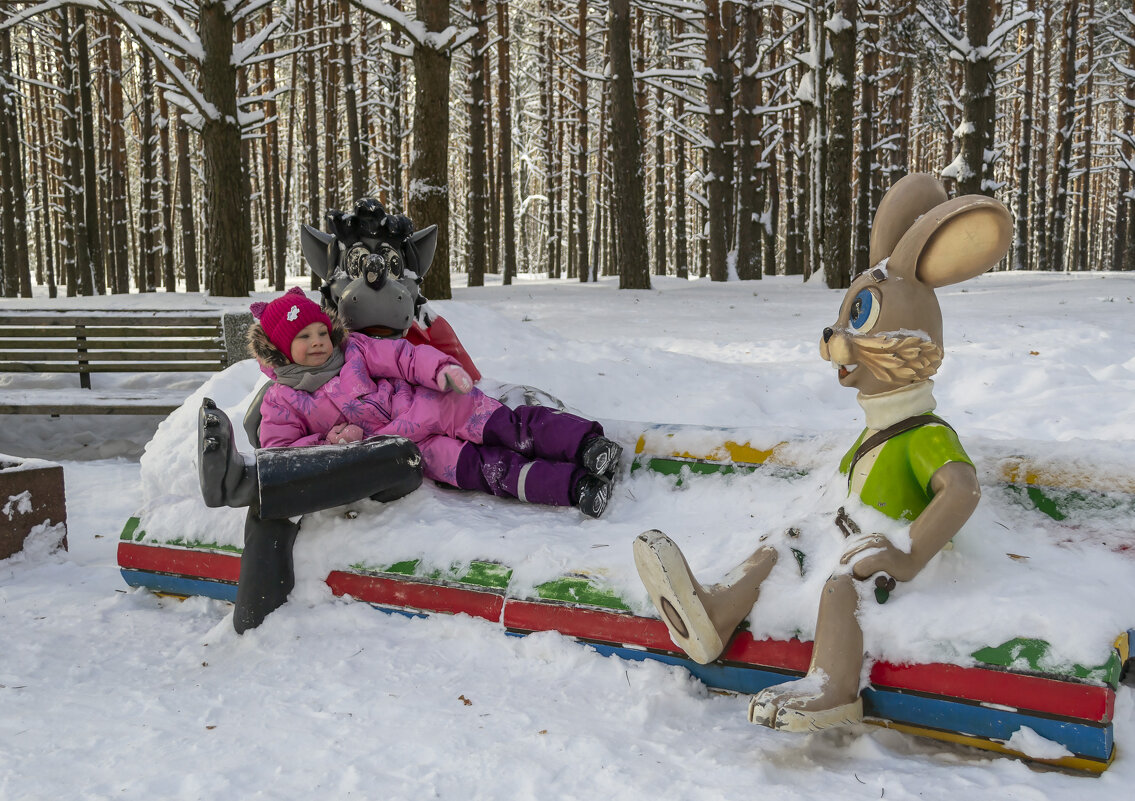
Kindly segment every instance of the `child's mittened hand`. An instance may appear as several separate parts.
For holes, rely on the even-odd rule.
[[[326,441],[330,444],[346,444],[359,441],[363,439],[363,431],[358,425],[347,423],[342,423],[333,427],[326,436]]]
[[[467,372],[461,367],[457,365],[446,365],[439,370],[437,381],[440,388],[444,391],[452,390],[460,394],[467,394],[473,388],[473,381]]]

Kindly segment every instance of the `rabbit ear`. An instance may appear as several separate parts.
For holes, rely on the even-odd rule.
[[[981,274],[996,264],[1008,251],[1012,233],[1012,221],[1008,211],[998,200],[982,195],[965,195],[940,204],[919,218],[897,244],[888,265],[888,271],[916,280],[931,288],[935,288],[961,282]]]
[[[883,197],[874,217],[870,238],[869,262],[872,267],[890,256],[897,244],[920,216],[947,200],[947,194],[941,183],[930,174],[916,173],[905,176],[894,184]]]

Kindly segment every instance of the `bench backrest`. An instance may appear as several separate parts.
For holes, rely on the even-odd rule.
[[[102,315],[62,313],[0,314],[0,372],[21,373],[78,373],[82,387],[90,388],[90,374],[100,372],[215,372],[225,367],[225,348],[221,314],[216,313],[196,315],[138,311],[126,313]]]

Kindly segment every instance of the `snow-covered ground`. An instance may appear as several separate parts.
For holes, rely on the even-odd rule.
[[[93,798],[604,798],[722,799],[767,794],[777,798],[980,798],[1073,799],[1125,795],[1135,782],[1135,701],[1129,687],[1118,694],[1116,762],[1101,779],[1037,771],[1018,762],[868,727],[796,737],[753,727],[745,721],[746,699],[709,693],[680,669],[608,659],[555,635],[510,638],[490,624],[461,617],[413,620],[334,600],[316,579],[329,545],[347,547],[353,533],[330,514],[301,534],[294,600],[242,638],[232,633],[229,605],[201,599],[178,602],[127,589],[115,566],[116,539],[127,517],[167,501],[196,481],[185,465],[187,407],[165,422],[140,464],[137,456],[160,422],[146,418],[4,418],[0,453],[51,458],[65,464],[71,551],[51,553],[39,543],[0,564],[0,799]],[[726,285],[656,278],[654,291],[618,292],[610,279],[596,286],[523,279],[512,287],[456,288],[454,300],[433,305],[451,322],[487,380],[539,386],[581,412],[610,422],[645,421],[740,427],[767,438],[811,436],[803,456],[821,465],[845,448],[861,427],[861,411],[816,352],[821,329],[834,319],[842,293],[789,278]],[[951,420],[978,461],[1014,452],[1075,465],[1098,478],[1135,477],[1134,276],[995,274],[941,291],[948,354],[937,381],[938,413]],[[637,531],[660,526],[682,543],[706,579],[725,570],[748,539],[814,507],[825,486],[820,469],[779,498],[764,477],[704,478],[673,491],[660,477],[639,474],[622,482],[603,520],[429,487],[368,515],[388,531],[369,534],[395,557],[412,546],[405,531],[446,542],[456,557],[495,554],[535,581],[589,553],[617,583],[633,584],[629,545]],[[1037,594],[1037,630],[1066,633],[1068,654],[1135,623],[1135,560],[1115,546],[1135,543],[1135,522],[1094,519],[1083,531],[1039,522],[995,497],[986,497],[977,526],[929,572],[940,581],[969,560],[980,576]],[[868,638],[890,655],[930,647],[923,634],[868,626]],[[222,405],[236,408],[256,377],[249,366],[210,379]],[[882,610],[914,620],[936,596],[945,609],[957,599],[934,595],[932,580],[924,593],[899,596]],[[997,634],[997,614],[954,627],[956,636]],[[186,302],[159,295],[114,299],[127,309]],[[1069,585],[1075,605],[1049,604],[1045,588]],[[219,537],[232,536],[222,515],[215,526]]]

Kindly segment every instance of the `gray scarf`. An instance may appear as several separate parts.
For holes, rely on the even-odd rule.
[[[314,392],[338,374],[346,362],[342,349],[335,348],[326,362],[322,365],[315,367],[304,366],[293,363],[274,368],[277,383],[302,391],[310,393]]]

